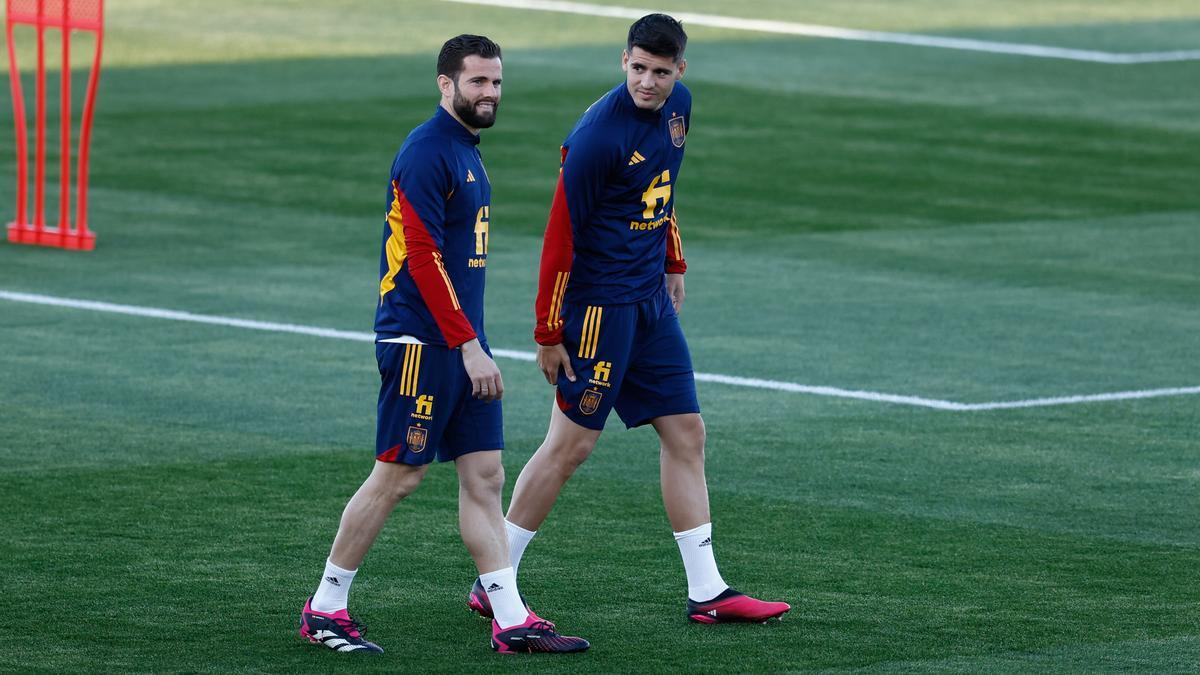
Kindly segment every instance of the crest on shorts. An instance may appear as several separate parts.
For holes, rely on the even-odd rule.
[[[669,128],[672,142],[675,147],[683,147],[686,136],[686,131],[683,117],[673,117],[668,120]]]
[[[425,448],[428,434],[428,430],[424,428],[416,426],[410,426],[407,431],[406,442],[409,450],[414,453],[421,453]]]
[[[602,398],[602,392],[593,390],[589,390],[584,392],[583,396],[580,403],[580,411],[586,415],[590,415],[596,412]]]

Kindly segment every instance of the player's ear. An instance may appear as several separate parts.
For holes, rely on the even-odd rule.
[[[628,65],[630,57],[629,51],[627,49],[623,49],[622,54],[621,64],[621,68],[623,72],[628,72]]]
[[[678,65],[678,69],[675,78],[677,81],[682,79],[684,75],[686,69],[687,63],[686,59],[680,58]]]
[[[452,98],[454,90],[454,84],[450,77],[440,73],[437,78],[438,87],[443,97]]]

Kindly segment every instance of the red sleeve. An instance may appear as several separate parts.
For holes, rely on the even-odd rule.
[[[683,252],[682,244],[677,223],[675,212],[673,208],[669,224],[667,238],[665,272],[668,274],[682,274],[686,273],[687,267]]]
[[[538,291],[535,305],[537,322],[534,333],[535,341],[543,346],[562,343],[562,302],[566,291],[573,260],[573,236],[563,174],[561,169],[546,228],[540,265]],[[564,161],[567,153],[565,147],[562,152]]]
[[[401,187],[398,181],[393,181],[394,199],[399,205],[408,263],[407,268],[424,302],[433,316],[449,348],[455,348],[477,337],[459,302],[453,286],[443,264],[442,251]]]

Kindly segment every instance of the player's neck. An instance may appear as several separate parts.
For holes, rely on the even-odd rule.
[[[444,98],[439,104],[441,108],[447,112],[451,117],[465,128],[470,133],[477,136],[479,135],[479,129],[471,126],[464,122],[454,110],[452,105],[447,101]]]

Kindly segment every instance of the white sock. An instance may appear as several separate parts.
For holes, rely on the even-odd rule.
[[[718,571],[712,548],[711,523],[706,523],[696,528],[683,532],[674,533],[683,561],[688,583],[688,596],[692,601],[703,602],[710,600],[729,588]]]
[[[510,560],[514,575],[517,571],[525,550],[527,546],[535,535],[537,531],[530,531],[520,527],[505,519],[505,527],[510,554]]]
[[[502,629],[522,624],[527,620],[528,613],[522,601],[517,587],[515,570],[511,567],[479,575],[479,578],[492,607],[494,618]]]
[[[311,608],[316,611],[326,613],[332,613],[347,608],[347,600],[351,584],[358,570],[345,570],[334,564],[331,560],[327,560],[323,576],[318,588],[311,601]]]

